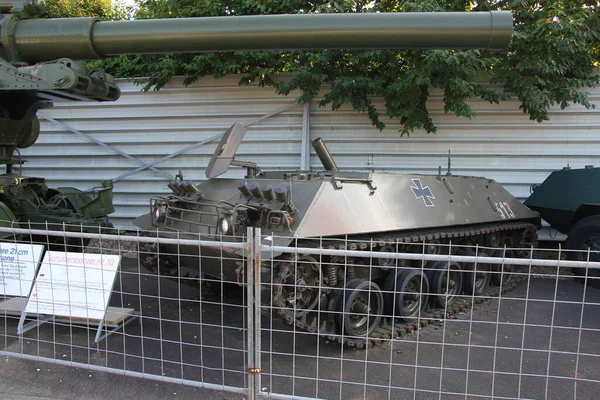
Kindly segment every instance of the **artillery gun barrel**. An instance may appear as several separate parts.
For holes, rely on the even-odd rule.
[[[187,18],[123,21],[100,21],[94,18],[77,18],[14,20],[3,26],[2,45],[7,53],[12,55],[14,59],[31,63],[54,60],[60,58],[83,59],[96,59],[125,54],[137,54],[261,50],[399,48],[429,49],[460,48],[505,49],[514,30],[511,12],[496,11],[489,12],[370,13],[344,14],[309,14]]]

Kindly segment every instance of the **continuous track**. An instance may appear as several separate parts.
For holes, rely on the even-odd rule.
[[[344,335],[342,330],[335,322],[335,301],[331,301],[331,297],[336,297],[331,292],[340,291],[344,288],[331,288],[328,300],[320,302],[321,306],[314,310],[300,313],[295,309],[287,307],[282,296],[283,290],[276,285],[286,285],[275,273],[273,283],[273,297],[269,309],[286,324],[297,330],[314,333],[326,338],[331,341],[353,348],[363,348],[372,346],[390,339],[410,333],[434,321],[450,317],[460,312],[466,311],[475,303],[479,303],[490,297],[497,297],[503,292],[512,290],[518,283],[518,279],[514,279],[509,283],[505,285],[490,287],[484,293],[477,296],[463,295],[452,304],[444,309],[427,308],[416,318],[412,318],[407,321],[392,317],[382,318],[378,327],[367,337],[355,337]],[[516,239],[513,245],[523,249],[521,256],[526,256],[527,251],[534,243],[528,243],[530,237],[535,237],[536,227],[528,223],[507,223],[490,226],[462,228],[453,230],[430,232],[418,232],[402,236],[379,234],[374,237],[362,238],[353,237],[351,242],[339,241],[328,241],[317,243],[306,241],[298,243],[298,247],[316,247],[317,244],[327,248],[358,250],[370,248],[374,243],[378,245],[408,243],[421,243],[434,240],[450,243],[462,238],[468,241],[481,241],[483,235],[487,235],[497,232],[506,232]],[[289,259],[280,263],[290,263]]]
[[[463,294],[453,303],[444,309],[428,306],[417,317],[405,320],[389,316],[381,319],[380,323],[368,336],[354,337],[346,335],[336,321],[335,296],[343,291],[343,287],[322,285],[321,291],[309,285],[307,290],[317,290],[319,295],[312,306],[304,310],[288,306],[282,296],[282,287],[291,284],[285,280],[288,274],[281,272],[288,270],[294,260],[282,255],[279,259],[266,261],[262,271],[269,271],[262,279],[267,290],[263,290],[263,313],[278,318],[295,330],[317,334],[333,342],[340,343],[346,346],[359,349],[376,345],[392,338],[403,336],[431,323],[468,310],[472,305],[514,289],[519,280],[514,278],[510,283],[490,287],[483,293],[476,296]],[[422,231],[397,234],[377,234],[373,236],[354,236],[346,240],[335,239],[322,241],[300,240],[294,245],[304,248],[315,248],[320,247],[336,249],[359,250],[370,249],[377,246],[428,243],[460,245],[476,243],[487,243],[494,242],[494,233],[502,231],[504,239],[510,239],[510,247],[524,249],[515,256],[528,257],[528,251],[535,243],[536,228],[532,224],[520,222],[512,223],[508,222],[484,226],[452,229],[437,231]],[[152,244],[144,245],[140,244],[140,259],[146,268],[167,278],[188,286],[199,287],[200,281],[199,277],[181,276],[176,265],[165,260],[159,264],[156,249]],[[322,274],[317,281],[326,283]]]

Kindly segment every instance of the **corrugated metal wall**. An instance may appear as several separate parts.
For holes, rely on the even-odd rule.
[[[446,170],[448,150],[452,152],[452,173],[466,175],[482,175],[495,179],[520,199],[527,198],[530,184],[540,182],[553,170],[569,164],[574,167],[600,163],[600,108],[589,110],[579,106],[552,110],[550,121],[539,124],[531,121],[519,110],[517,101],[494,105],[479,101],[472,102],[479,115],[473,121],[444,114],[441,93],[434,91],[430,101],[432,117],[439,129],[435,136],[416,131],[409,137],[399,137],[399,125],[391,122],[383,132],[376,131],[366,116],[347,108],[333,112],[329,109],[310,106],[310,136],[325,139],[339,166],[345,169],[427,173],[436,173],[440,165]],[[96,186],[101,179],[112,179],[139,167],[140,163],[149,163],[221,133],[234,122],[248,123],[264,115],[294,104],[294,98],[276,96],[271,88],[237,85],[239,77],[232,76],[217,80],[206,78],[186,89],[177,78],[161,91],[143,92],[129,81],[120,81],[122,98],[116,103],[62,103],[40,113],[61,123],[51,122],[42,117],[42,132],[37,143],[21,153],[28,161],[23,168],[23,174],[46,177],[50,186],[74,186],[84,190]],[[116,212],[112,216],[114,224],[130,227],[134,217],[146,212],[151,195],[166,192],[167,175],[174,176],[182,167],[186,179],[199,180],[204,179],[204,169],[216,145],[213,140],[155,166],[164,174],[146,168],[115,183]],[[250,126],[244,142],[238,152],[237,159],[256,162],[264,169],[299,169],[301,161],[303,107],[299,105]],[[137,159],[129,159],[88,139],[93,138]],[[593,101],[600,106],[600,87],[591,92]],[[313,168],[320,169],[318,158],[313,155],[310,162]],[[228,172],[231,177],[243,176],[243,169]]]

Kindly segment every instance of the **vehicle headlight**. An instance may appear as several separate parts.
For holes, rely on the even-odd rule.
[[[233,223],[230,217],[222,217],[218,220],[217,227],[217,233],[221,235],[232,235],[233,233]]]
[[[166,215],[166,205],[163,203],[159,202],[155,202],[152,209],[152,219],[154,223],[160,223],[164,222]]]

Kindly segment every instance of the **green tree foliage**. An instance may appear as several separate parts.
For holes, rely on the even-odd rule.
[[[92,16],[96,16],[102,19],[109,20],[118,20],[127,18],[131,11],[124,4],[119,1],[111,0],[45,0],[46,5],[44,17],[49,18],[77,17]]]
[[[467,100],[478,98],[495,103],[515,97],[519,99],[522,111],[537,121],[548,120],[548,108],[557,104],[564,108],[574,102],[593,107],[583,89],[599,82],[598,66],[600,35],[600,25],[597,1],[587,0],[530,1],[524,0],[473,1],[451,0],[421,0],[417,1],[369,0],[139,0],[136,18],[167,18],[295,13],[511,10],[514,16],[516,31],[507,52],[435,50],[372,50],[350,51],[338,50],[275,52],[246,52],[127,56],[106,61],[105,65],[113,74],[123,77],[147,77],[140,82],[148,89],[160,89],[172,76],[184,75],[186,85],[203,76],[221,77],[228,74],[242,74],[241,84],[256,82],[261,85],[272,86],[278,94],[287,95],[297,90],[301,93],[298,102],[311,100],[324,88],[324,93],[317,104],[337,109],[347,103],[360,112],[367,113],[374,125],[381,130],[385,127],[384,117],[400,120],[402,125],[401,134],[407,134],[420,127],[431,133],[437,131],[426,105],[431,87],[444,90],[444,110],[469,119],[475,115]],[[384,98],[385,110],[376,109],[373,98]],[[288,74],[291,79],[275,79],[280,72]]]

